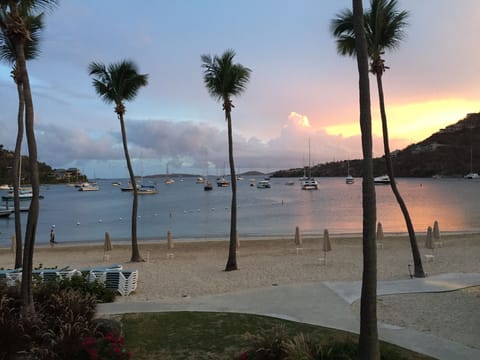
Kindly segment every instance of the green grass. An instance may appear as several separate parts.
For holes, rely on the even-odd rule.
[[[330,340],[343,341],[348,340],[357,341],[357,336],[343,331],[262,316],[230,313],[184,312],[169,312],[167,313],[150,313],[128,314],[123,315],[118,319],[122,322],[128,349],[133,353],[132,359],[138,360],[149,359],[175,360],[180,359],[210,360],[225,359],[236,359],[241,352],[246,350],[248,346],[242,336],[247,332],[258,333],[262,329],[267,330],[283,323],[288,334],[292,336],[303,333],[323,343]],[[381,343],[382,359],[404,359],[418,360],[431,359],[430,357],[418,354],[387,343]]]

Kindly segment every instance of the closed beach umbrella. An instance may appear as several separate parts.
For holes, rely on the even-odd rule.
[[[11,240],[11,252],[15,252],[16,246],[16,236],[14,235],[12,235]]]
[[[383,241],[384,239],[384,235],[383,228],[381,222],[378,222],[376,235],[377,241]]]
[[[169,230],[167,233],[167,248],[169,249],[173,249],[174,247],[171,231]]]
[[[435,241],[439,241],[440,239],[440,232],[438,222],[436,219],[434,222],[433,233],[433,237]]]
[[[302,244],[302,241],[299,228],[300,227],[296,226],[295,233],[295,238],[294,240],[295,244],[300,245]]]
[[[426,240],[425,244],[425,248],[434,250],[433,237],[433,233],[432,228],[430,225],[427,230]]]
[[[112,246],[111,239],[109,233],[110,232],[105,232],[104,250],[105,251],[110,251],[112,250]]]
[[[326,260],[326,253],[332,250],[330,241],[328,229],[325,229],[324,231],[324,235],[323,240],[322,251],[324,252],[324,256]]]

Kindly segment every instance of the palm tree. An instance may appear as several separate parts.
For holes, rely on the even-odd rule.
[[[224,110],[228,129],[228,136],[229,158],[232,196],[231,205],[230,240],[229,245],[229,253],[225,271],[238,270],[236,255],[237,217],[236,186],[236,178],[234,161],[231,112],[234,106],[232,102],[232,96],[238,96],[246,90],[246,86],[250,78],[251,70],[239,64],[232,63],[235,53],[232,49],[228,49],[220,56],[201,55],[201,58],[204,71],[204,83],[210,95],[215,99],[221,102]]]
[[[382,124],[383,139],[387,173],[390,177],[392,190],[403,214],[408,231],[413,258],[415,277],[425,277],[414,229],[407,207],[399,191],[395,180],[390,151],[387,121],[382,80],[382,76],[387,67],[383,58],[385,51],[397,48],[404,36],[403,28],[407,25],[408,11],[397,11],[397,0],[371,0],[371,10],[364,12],[365,31],[368,48],[368,55],[370,59],[370,71],[376,76]],[[355,56],[356,52],[355,43],[355,35],[353,27],[353,13],[347,9],[337,15],[331,24],[331,30],[337,42],[337,50],[342,55]]]
[[[28,215],[25,234],[22,274],[21,292],[22,310],[25,313],[35,312],[33,301],[32,284],[32,270],[34,247],[39,211],[39,193],[40,185],[37,158],[37,148],[34,129],[34,108],[26,61],[25,49],[25,45],[29,40],[31,36],[25,20],[25,15],[33,15],[40,9],[51,9],[57,4],[57,0],[0,0],[0,28],[7,39],[12,43],[15,50],[16,64],[18,79],[22,79],[21,80],[25,102],[25,128],[28,147],[29,159],[28,165],[31,178],[32,194]]]
[[[138,195],[135,177],[128,150],[124,116],[126,109],[124,102],[135,98],[140,88],[147,85],[148,81],[148,74],[139,74],[136,64],[129,60],[124,60],[117,63],[112,63],[107,67],[103,64],[95,62],[90,63],[88,70],[90,75],[93,76],[93,85],[99,97],[107,103],[115,103],[115,111],[120,122],[123,146],[131,183],[133,187],[132,224],[131,230],[132,246],[131,262],[137,262],[144,261],[140,255],[137,238],[137,221]]]
[[[14,45],[5,35],[3,32],[0,32],[0,59],[12,65],[12,77],[17,87],[19,103],[17,120],[18,124],[18,129],[14,154],[13,177],[14,200],[15,226],[16,247],[15,262],[15,268],[22,268],[22,233],[20,213],[20,207],[19,190],[21,183],[20,175],[21,171],[21,148],[24,131],[24,124],[23,126],[25,107],[25,103],[22,80],[18,73],[18,69],[16,65],[16,57]],[[25,57],[27,61],[36,58],[39,53],[39,42],[40,40],[39,33],[43,27],[43,20],[44,12],[34,16],[27,14],[23,16],[25,23],[30,35],[25,44]]]
[[[380,359],[377,322],[376,305],[377,262],[375,233],[376,215],[376,197],[373,179],[373,166],[371,116],[370,91],[368,73],[368,59],[367,44],[364,27],[362,0],[353,0],[353,14],[352,23],[356,41],[355,40],[359,77],[359,91],[361,135],[362,139],[363,165],[362,199],[363,207],[363,265],[360,318],[360,333],[358,349],[359,359]]]

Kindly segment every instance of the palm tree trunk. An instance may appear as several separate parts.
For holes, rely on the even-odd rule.
[[[228,127],[228,135],[229,157],[232,196],[231,205],[230,239],[229,246],[229,253],[225,271],[238,270],[236,255],[236,249],[237,241],[236,243],[237,225],[237,212],[236,189],[236,176],[233,153],[233,138],[232,134],[231,111],[227,108],[225,109]]]
[[[29,166],[30,178],[32,189],[32,197],[29,209],[26,227],[22,274],[21,293],[21,297],[24,313],[30,313],[35,311],[33,302],[32,283],[33,257],[36,233],[38,223],[39,207],[39,188],[40,190],[37,156],[37,149],[34,128],[34,108],[25,58],[23,41],[15,41],[15,48],[17,56],[16,60],[23,87],[23,92],[25,100],[25,126],[29,157]]]
[[[19,191],[21,184],[20,174],[21,172],[21,148],[24,130],[24,115],[25,103],[21,79],[16,79],[19,102],[18,115],[18,127],[17,134],[14,157],[13,176],[14,199],[15,231],[16,244],[15,255],[15,268],[21,268],[23,263],[22,258],[22,252],[23,248],[21,223],[20,212],[20,206]]]
[[[379,103],[381,115],[384,147],[385,156],[387,173],[390,178],[391,188],[403,214],[407,228],[414,262],[414,277],[425,277],[425,273],[424,273],[415,233],[411,219],[406,205],[399,191],[395,180],[391,157],[389,145],[389,139],[387,121],[384,99],[384,96],[382,80],[382,72],[378,71],[376,74],[377,85],[379,98]]]
[[[353,5],[354,23],[359,80],[360,123],[362,136],[363,168],[362,194],[363,212],[363,263],[360,320],[359,353],[359,359],[378,360],[380,356],[378,337],[376,305],[377,277],[377,261],[375,232],[376,218],[376,198],[373,180],[373,164],[371,118],[371,113],[368,60],[367,46],[363,21],[363,8],[361,0],[352,0]]]
[[[137,236],[137,223],[138,201],[138,194],[136,182],[134,173],[129,154],[127,143],[126,131],[123,117],[123,113],[119,113],[118,116],[120,121],[122,137],[123,146],[129,174],[130,178],[130,182],[133,188],[133,202],[132,206],[131,229],[132,253],[130,261],[135,262],[140,262],[144,261],[140,254],[138,245]]]

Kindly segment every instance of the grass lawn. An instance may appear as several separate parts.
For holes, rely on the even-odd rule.
[[[262,316],[230,313],[188,312],[168,312],[166,313],[138,313],[121,315],[118,319],[123,325],[127,348],[132,352],[132,359],[138,360],[149,359],[160,359],[164,360],[183,359],[200,360],[237,359],[241,352],[248,348],[248,344],[243,336],[247,332],[255,334],[282,324],[289,335],[293,336],[303,333],[323,344],[331,340],[342,341],[357,341],[357,336],[349,333],[322,327]],[[382,359],[407,359],[411,360],[430,359],[430,357],[418,354],[387,343],[381,343]]]

